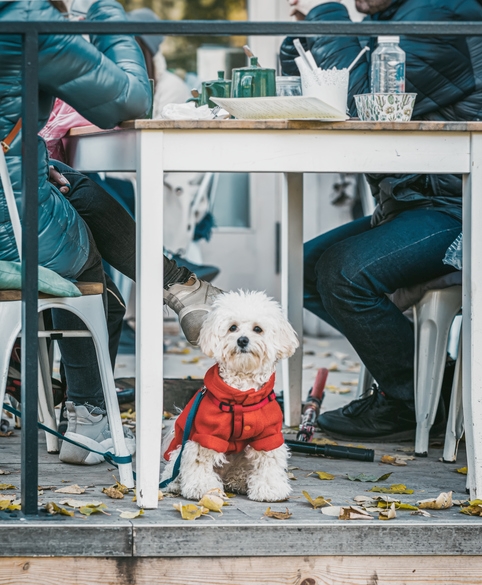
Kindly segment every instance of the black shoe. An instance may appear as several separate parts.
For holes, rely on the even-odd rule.
[[[384,440],[414,440],[416,427],[415,411],[403,401],[391,399],[375,386],[371,395],[351,402],[347,405],[336,410],[325,412],[318,417],[317,421],[321,430],[332,437],[343,440],[369,441]],[[435,421],[432,430],[435,435],[445,424],[445,411],[443,400],[440,400]]]

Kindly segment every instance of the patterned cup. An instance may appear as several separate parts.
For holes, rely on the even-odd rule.
[[[359,118],[363,121],[410,121],[416,97],[416,93],[377,93],[375,94],[369,94],[355,95],[354,97]]]

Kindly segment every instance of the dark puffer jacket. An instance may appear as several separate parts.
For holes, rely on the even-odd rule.
[[[143,117],[150,107],[151,93],[142,53],[134,39],[126,36],[101,35],[91,37],[91,44],[79,35],[67,36],[39,36],[39,130],[46,124],[56,95],[72,106],[87,119],[102,128],[111,128],[126,119]],[[71,205],[48,180],[48,156],[44,141],[39,138],[38,159],[39,191],[39,263],[68,278],[75,278],[85,264],[89,251],[89,242],[85,225]],[[22,76],[21,67],[22,51],[21,38],[17,35],[0,35],[0,140],[5,139],[21,115]],[[48,2],[44,1],[0,1],[0,21],[51,21],[64,19]],[[0,260],[17,260],[18,256],[3,189],[0,185]],[[123,8],[113,0],[100,0],[93,4],[87,15],[88,21],[127,20]],[[21,134],[18,134],[6,156],[19,210],[21,193]]]
[[[482,120],[482,37],[445,37],[401,36],[400,46],[406,53],[406,91],[418,93],[413,118],[425,120]],[[379,205],[375,223],[389,219],[405,209],[421,206],[434,206],[460,219],[461,213],[462,181],[459,175],[397,175],[393,176],[369,175],[368,179],[373,193]],[[370,20],[388,21],[482,21],[482,0],[392,0],[391,5],[384,11],[366,18]],[[302,39],[305,48],[311,51],[318,65],[324,68],[346,68],[368,41],[373,52],[377,39],[362,39],[355,37],[327,37],[319,36]],[[355,66],[350,75],[349,104],[351,116],[357,116],[353,95],[370,92],[370,57],[366,56]],[[308,21],[338,21],[349,20],[348,12],[342,4],[333,2],[314,7],[307,16]],[[299,75],[294,59],[298,55],[294,47],[292,38],[286,38],[282,44],[280,53],[283,73],[289,75]]]

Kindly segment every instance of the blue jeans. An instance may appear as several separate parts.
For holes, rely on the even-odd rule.
[[[361,218],[324,234],[306,243],[304,247],[304,307],[340,331],[350,342],[369,371],[388,397],[414,403],[414,338],[412,322],[385,296],[400,288],[421,283],[454,271],[454,267],[443,264],[442,260],[448,247],[460,232],[462,224],[459,220],[432,208],[422,208],[403,212],[390,222],[371,228],[370,217]]]
[[[65,196],[86,223],[89,232],[90,248],[89,256],[80,274],[76,277],[79,282],[98,282],[104,284],[104,303],[106,310],[109,335],[109,348],[112,365],[114,368],[125,309],[122,297],[112,280],[104,273],[103,260],[131,279],[135,280],[136,251],[135,247],[136,229],[134,219],[118,201],[98,184],[86,176],[57,161],[51,162],[70,182],[70,190]],[[63,367],[65,372],[68,399],[76,403],[87,403],[104,408],[104,398],[94,345],[92,339],[80,338],[66,338],[59,341]],[[53,310],[52,317],[55,329],[85,330],[83,322],[73,314],[65,311]],[[185,268],[179,268],[174,261],[164,257],[164,286],[177,282],[185,282],[192,273]],[[161,300],[158,309],[162,310]]]

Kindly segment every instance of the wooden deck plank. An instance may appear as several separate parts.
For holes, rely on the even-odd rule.
[[[286,557],[282,558],[260,557],[251,559],[230,557],[226,558],[174,559],[152,558],[145,559],[77,558],[65,558],[61,559],[20,557],[15,559],[0,559],[0,585],[71,585],[152,585],[157,582],[166,585],[277,585],[401,585],[433,585],[438,582],[447,585],[482,585],[482,556],[452,557],[439,556],[431,558],[410,556],[404,557],[379,556],[373,557],[351,556],[337,556],[317,557],[308,555],[304,557]]]

